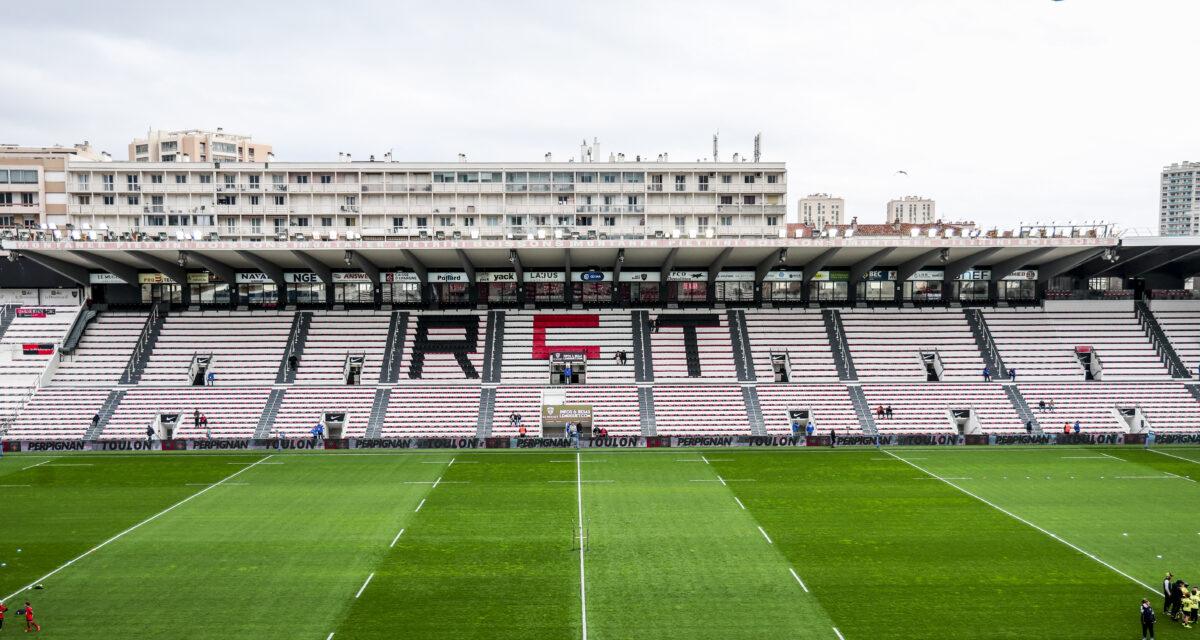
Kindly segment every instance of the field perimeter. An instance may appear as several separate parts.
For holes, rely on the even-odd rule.
[[[1200,448],[962,448],[829,450],[455,451],[302,454],[12,455],[0,459],[0,594],[11,609],[30,598],[49,638],[277,638],[281,639],[484,638],[572,639],[977,638],[1131,639],[1138,636],[1136,605],[1145,596],[1161,608],[1158,586],[1166,570],[1200,583]],[[1184,637],[1187,633],[1160,617],[1159,637]],[[20,632],[11,612],[4,635]]]

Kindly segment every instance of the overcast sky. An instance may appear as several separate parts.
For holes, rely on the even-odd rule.
[[[1021,221],[1110,220],[1135,228],[1156,229],[1158,172],[1165,163],[1200,159],[1199,0],[794,0],[790,2],[393,2],[88,2],[16,3],[6,7],[0,106],[0,142],[43,144],[88,141],[124,160],[128,141],[150,128],[226,128],[273,144],[279,160],[335,160],[340,150],[360,159],[392,149],[397,160],[450,161],[461,151],[472,160],[539,160],[549,150],[559,159],[578,154],[580,139],[598,137],[603,150],[690,160],[711,156],[711,134],[720,131],[722,157],[751,152],[754,132],[763,132],[763,159],[788,163],[791,216],[798,196],[824,191],[846,197],[848,213],[864,222],[880,221],[888,198],[911,193],[935,197],[941,217],[1009,227]]]

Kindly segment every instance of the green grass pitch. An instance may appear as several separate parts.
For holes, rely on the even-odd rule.
[[[1158,586],[1166,570],[1200,583],[1200,449],[1112,447],[985,448],[813,450],[467,451],[114,455],[6,456],[0,460],[0,591],[11,610],[31,599],[48,638],[329,639],[434,638],[569,639],[978,638],[1128,639],[1138,637],[1137,604],[1144,596],[1161,608]],[[1184,638],[1190,633],[1160,617],[1159,638]],[[11,612],[0,637],[20,632]]]

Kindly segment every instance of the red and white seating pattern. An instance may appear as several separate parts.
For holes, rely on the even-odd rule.
[[[104,312],[99,314],[89,323],[73,353],[69,355],[64,355],[54,374],[51,385],[111,385],[120,381],[147,320],[147,313]]]
[[[657,433],[661,435],[681,435],[748,434],[750,430],[741,388],[733,385],[660,385],[654,387],[655,419]]]
[[[878,431],[882,434],[894,433],[943,432],[955,433],[959,430],[950,417],[953,409],[970,409],[985,433],[1024,433],[1024,425],[1004,391],[1003,385],[996,383],[931,383],[918,384],[863,384],[862,389],[872,411]],[[879,406],[892,406],[893,412],[892,418],[878,418],[875,412]]]
[[[376,388],[359,386],[313,387],[295,385],[287,389],[271,427],[276,433],[289,437],[307,437],[318,422],[322,421],[326,412],[345,412],[346,421],[343,426],[342,437],[362,437],[365,433],[369,423]]]
[[[543,387],[502,385],[496,389],[496,396],[492,424],[492,436],[518,436],[519,428],[513,426],[509,417],[515,413],[522,417],[521,425],[525,427],[529,437],[540,437],[542,433],[541,421],[542,395]]]
[[[390,313],[355,312],[334,314],[317,313],[313,315],[297,370],[295,384],[343,385],[347,356],[365,356],[361,380],[365,385],[378,382],[390,326]]]
[[[546,357],[536,358],[534,323],[536,316],[559,319],[556,324],[574,323],[578,326],[553,326],[546,329],[544,346],[551,352],[568,347],[596,347],[600,356],[589,358],[587,365],[587,384],[633,383],[635,379],[635,369],[630,312],[579,312],[537,313],[508,311],[505,315],[504,340],[504,353],[501,377],[502,383],[529,384],[546,384],[549,380],[549,363]],[[627,354],[627,364],[621,365],[614,359],[617,352],[622,350]]]
[[[944,366],[941,380],[946,381],[980,380],[984,363],[964,314],[960,311],[937,311],[917,310],[895,311],[872,311],[857,310],[840,312],[854,365],[859,381],[925,381],[928,375],[920,352],[937,352]]]
[[[1064,424],[1073,425],[1076,420],[1080,421],[1082,432],[1110,431],[1123,432],[1129,428],[1117,412],[1118,408],[1140,408],[1148,421],[1149,428],[1156,432],[1173,431],[1195,431],[1200,429],[1200,405],[1182,384],[1166,382],[1088,382],[1056,384],[1019,384],[1018,387],[1045,432],[1061,432]],[[1053,402],[1054,411],[1041,411],[1038,407],[1040,401]]]
[[[732,352],[732,345],[727,316],[722,313],[715,313],[720,322],[720,326],[696,328],[701,374],[700,378],[688,377],[684,328],[663,326],[651,335],[654,381],[659,382],[694,382],[698,380],[736,382],[737,374]],[[656,314],[652,312],[650,316],[651,323],[659,316],[668,317],[672,314]]]
[[[102,407],[109,393],[108,388],[78,388],[42,387],[36,392],[13,422],[6,434],[6,438],[18,440],[43,440],[82,439],[91,426],[91,419]]]
[[[81,309],[74,306],[52,306],[55,312],[44,317],[15,316],[0,342],[0,387],[34,387],[53,354],[40,355],[24,354],[22,345],[33,343],[50,343],[57,350]],[[41,307],[51,308],[48,304]]]
[[[144,385],[190,385],[189,368],[194,355],[213,354],[210,370],[215,376],[215,385],[226,388],[241,385],[274,384],[293,322],[293,312],[193,312],[185,311],[168,314],[141,380]]]
[[[430,386],[416,385],[395,386],[390,391],[389,402],[381,431],[381,437],[472,436],[476,434],[479,411],[480,386],[463,384]]]
[[[457,381],[462,382],[468,380],[453,354],[443,353],[425,353],[420,378],[412,379],[409,375],[420,312],[410,312],[399,367],[399,384],[426,384],[432,381]],[[479,313],[477,348],[475,352],[466,355],[478,374],[482,378],[488,319],[487,313]],[[433,340],[462,340],[466,338],[466,330],[462,328],[444,327],[436,327],[428,330],[428,339]],[[468,315],[473,312],[464,311],[442,315]],[[434,312],[426,312],[425,315],[438,315]]]
[[[827,335],[822,314],[818,311],[806,312],[751,311],[747,310],[745,314],[756,379],[760,384],[774,381],[774,373],[770,355],[784,353],[789,355],[791,382],[830,382],[838,380],[836,367]]]
[[[138,439],[145,438],[147,427],[152,426],[160,414],[169,413],[181,414],[176,438],[205,438],[205,429],[194,427],[193,412],[198,410],[207,417],[208,425],[214,438],[247,438],[253,436],[269,396],[270,387],[161,387],[139,386],[130,389],[122,399],[101,434],[101,439]]]
[[[808,410],[817,433],[826,434],[833,429],[840,433],[852,434],[861,433],[861,427],[857,418],[852,401],[846,387],[841,384],[758,384],[757,389],[760,407],[767,432],[772,434],[791,435],[791,423],[788,412],[792,410]],[[801,430],[807,425],[801,424]]]
[[[1153,312],[1161,327],[1166,334],[1173,348],[1193,376],[1197,375],[1198,367],[1200,367],[1200,311],[1174,310],[1162,310],[1156,307]]]
[[[592,407],[593,427],[607,429],[610,435],[635,435],[641,433],[641,421],[637,387],[629,385],[572,385],[566,388],[566,404],[575,405],[588,405]]]
[[[1084,372],[1075,355],[1075,346],[1092,346],[1103,367],[1102,379],[1106,381],[1167,379],[1169,374],[1137,320],[1132,311],[1057,311],[1053,312],[1001,309],[985,311],[986,320],[1005,365],[1018,371],[1018,382],[1025,380],[1067,381],[1084,379]]]

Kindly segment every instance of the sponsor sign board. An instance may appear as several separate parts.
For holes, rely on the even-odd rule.
[[[849,270],[828,270],[815,272],[812,277],[812,281],[825,281],[844,282],[849,280]]]
[[[94,284],[127,284],[124,280],[111,273],[104,272],[102,273],[89,273],[89,283]]]
[[[468,274],[464,272],[431,272],[427,274],[429,282],[440,283],[466,283],[470,282]]]
[[[175,281],[161,273],[138,273],[138,280],[139,284],[176,284]]]
[[[370,277],[365,272],[333,272],[331,275],[334,283],[370,283],[371,281]]]
[[[803,271],[797,270],[771,270],[764,277],[764,282],[775,282],[798,281],[803,280]],[[817,272],[814,276],[814,280],[818,279],[818,275],[822,279],[827,279],[830,272]],[[842,279],[848,279],[848,272],[845,272],[846,277]],[[820,275],[825,273],[825,277]]]

